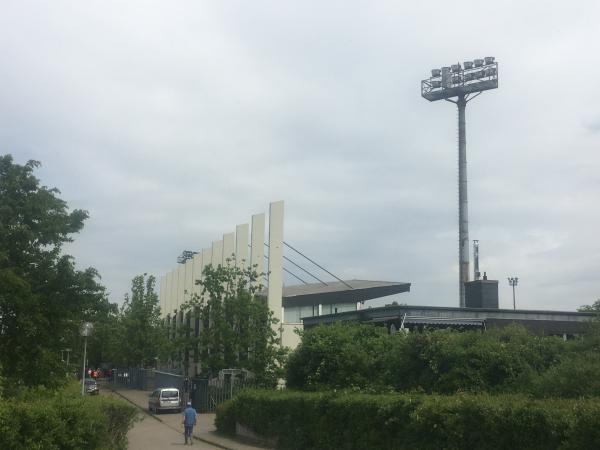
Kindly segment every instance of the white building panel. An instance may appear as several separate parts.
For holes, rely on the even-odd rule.
[[[235,250],[235,233],[231,232],[233,233],[228,233],[223,235],[223,263],[222,261],[223,266],[229,265],[227,261],[229,258],[232,266],[235,262],[235,258],[234,254]]]
[[[192,291],[192,296],[199,296],[201,292],[201,286],[196,283],[197,280],[201,280],[202,276],[203,264],[203,252],[199,252],[194,255],[193,260],[193,265],[192,284],[193,282]]]
[[[264,272],[264,245],[265,223],[265,213],[252,215],[251,242],[251,264],[259,274]]]
[[[269,271],[268,302],[269,307],[273,312],[273,316],[281,322],[283,318],[282,309],[283,268],[283,232],[284,210],[284,201],[270,203],[269,224]]]
[[[217,267],[223,263],[223,241],[221,240],[219,241],[213,241],[212,244],[212,260],[211,260],[213,267]]]
[[[212,264],[212,248],[206,248],[202,250],[202,271],[204,271],[204,268],[210,264]]]
[[[185,275],[185,282],[184,287],[185,285],[184,296],[184,302],[188,302],[191,298],[193,287],[193,268],[194,262],[193,258],[188,260],[184,263],[185,269],[184,271]]]
[[[249,265],[248,252],[249,239],[248,238],[249,228],[248,224],[241,224],[236,226],[236,248],[235,252],[236,258],[236,267],[243,269]]]
[[[177,302],[176,307],[177,311],[179,311],[184,299],[185,281],[185,266],[182,264],[180,264],[177,269]]]
[[[160,317],[164,317],[165,306],[166,294],[165,296],[166,288],[166,276],[161,276],[160,278],[159,295],[159,304],[161,312]]]
[[[177,307],[177,276],[178,274],[176,270],[174,270],[169,273],[170,277],[170,290],[169,288],[170,293],[168,310],[169,314],[173,317],[173,313]]]
[[[204,270],[207,266],[212,264],[212,248],[206,248],[202,250],[202,271],[204,271]]]

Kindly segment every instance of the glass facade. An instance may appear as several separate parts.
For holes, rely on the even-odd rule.
[[[301,323],[301,317],[310,317],[318,315],[318,305],[313,306],[309,305],[310,306],[286,307],[284,309],[284,323]]]
[[[307,306],[284,307],[284,323],[301,323],[303,317],[311,317],[319,315],[318,305],[311,305]],[[339,313],[356,310],[356,303],[352,302],[353,303],[338,303],[322,305],[322,315]]]

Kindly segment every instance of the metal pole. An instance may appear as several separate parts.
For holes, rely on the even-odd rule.
[[[513,282],[512,284],[513,296],[513,309],[516,310],[515,292],[515,284],[517,284]]]
[[[87,340],[87,336],[85,336],[84,341],[84,352],[82,368],[82,385],[81,392],[82,396],[84,395],[85,381],[85,368],[86,356]]]
[[[458,146],[459,182],[459,303],[460,307],[465,307],[465,282],[469,282],[469,250],[468,219],[467,180],[466,141],[466,126],[465,121],[466,99],[464,95],[460,95],[457,100],[458,114],[458,129],[459,133]]]

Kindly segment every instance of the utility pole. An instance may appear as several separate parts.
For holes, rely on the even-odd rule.
[[[515,290],[516,285],[517,287],[518,281],[518,277],[509,277],[508,280],[509,284],[512,288],[513,296],[513,309],[516,310]]]
[[[82,367],[82,378],[81,382],[82,384],[81,391],[82,397],[85,393],[85,374],[87,343],[87,337],[91,334],[93,327],[92,323],[88,322],[84,322],[80,329],[80,333],[84,338],[84,349]]]

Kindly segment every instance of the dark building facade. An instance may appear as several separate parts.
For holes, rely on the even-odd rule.
[[[466,308],[454,307],[410,306],[398,305],[363,309],[355,311],[303,318],[303,327],[307,329],[322,324],[330,324],[336,322],[348,322],[371,323],[385,327],[392,332],[402,329],[417,331],[426,328],[486,329],[494,327],[504,327],[514,323],[522,325],[532,332],[539,335],[556,335],[566,338],[585,334],[589,321],[595,317],[595,313],[578,312],[527,310],[511,310],[492,308]]]

